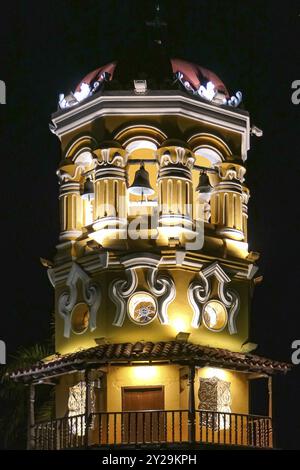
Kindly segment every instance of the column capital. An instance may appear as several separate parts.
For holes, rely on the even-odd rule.
[[[67,159],[64,159],[60,164],[58,169],[56,173],[58,177],[59,183],[61,185],[68,182],[80,182],[82,174],[84,169],[82,165],[78,165],[74,164],[71,160]]]
[[[222,162],[220,163],[216,163],[215,166],[217,168],[219,177],[222,181],[237,181],[241,183],[245,182],[244,176],[246,172],[246,169],[241,165],[237,163],[229,162]]]
[[[250,192],[249,188],[245,187],[247,186],[242,185],[242,200],[243,204],[246,204],[247,205],[249,201],[250,197]]]
[[[161,168],[170,166],[175,167],[179,166],[180,167],[185,167],[190,170],[192,169],[195,161],[195,158],[192,151],[185,147],[181,146],[177,146],[165,146],[158,149],[157,154],[157,158]]]
[[[123,148],[118,146],[115,144],[111,144],[112,146],[103,147],[95,151],[95,152],[97,158],[96,163],[96,167],[106,167],[110,166],[122,168],[125,168],[127,164],[128,154]]]

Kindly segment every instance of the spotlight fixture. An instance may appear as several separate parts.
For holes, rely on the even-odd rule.
[[[134,80],[134,89],[137,94],[142,94],[146,93],[147,89],[147,81],[145,80]]]
[[[187,342],[190,335],[190,333],[184,332],[179,332],[176,336],[176,340],[180,342]]]

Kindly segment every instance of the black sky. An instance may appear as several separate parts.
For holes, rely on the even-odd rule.
[[[7,84],[7,105],[0,105],[0,145],[2,196],[1,264],[2,304],[0,338],[6,341],[9,353],[13,353],[18,346],[43,341],[50,336],[49,324],[53,307],[53,292],[38,257],[53,257],[58,237],[58,214],[56,169],[60,156],[59,141],[48,130],[51,112],[56,112],[58,93],[72,90],[86,73],[114,59],[134,46],[138,50],[146,31],[145,21],[154,17],[154,2],[142,0],[55,0],[39,2],[18,0],[1,4],[0,31],[0,78]],[[260,346],[258,352],[277,359],[290,360],[292,340],[300,339],[300,309],[299,302],[300,274],[299,229],[300,107],[291,103],[291,83],[300,77],[300,1],[275,2],[270,0],[182,0],[177,2],[166,0],[160,2],[163,19],[168,22],[168,44],[170,55],[193,61],[216,72],[231,91],[242,90],[244,94],[244,106],[250,113],[252,122],[264,130],[263,139],[253,138],[247,164],[247,183],[251,191],[249,207],[250,250],[262,252],[259,265],[265,281],[256,290],[253,302],[252,325],[255,340]],[[300,449],[300,364],[288,377],[275,379],[274,411],[279,447]]]

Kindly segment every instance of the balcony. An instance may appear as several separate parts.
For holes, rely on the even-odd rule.
[[[188,410],[148,410],[146,411],[114,412],[102,412],[90,414],[87,420],[88,425],[86,430],[86,418],[84,414],[71,417],[66,417],[36,424],[32,429],[33,448],[39,450],[54,450],[78,448],[127,448],[153,448],[157,447],[164,448],[188,446],[195,448],[202,445],[207,446],[234,446],[254,448],[272,448],[273,444],[272,429],[272,421],[270,417],[200,410],[191,415]]]

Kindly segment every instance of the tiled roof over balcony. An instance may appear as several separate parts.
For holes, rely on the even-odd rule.
[[[165,342],[145,342],[105,344],[70,354],[62,355],[54,355],[48,360],[41,361],[33,365],[29,368],[19,370],[10,375],[13,380],[21,380],[27,382],[57,375],[68,371],[85,369],[88,366],[99,366],[107,364],[147,361],[154,363],[158,362],[162,363],[164,362],[182,364],[194,363],[197,366],[202,366],[221,367],[233,370],[270,374],[288,372],[292,366],[287,363],[277,361],[256,355],[240,353],[218,348],[212,348],[187,342],[173,341]]]

